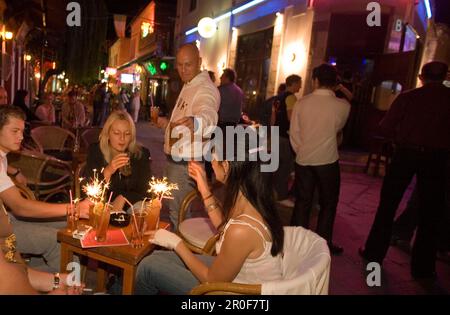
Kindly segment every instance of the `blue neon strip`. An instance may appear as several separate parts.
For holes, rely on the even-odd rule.
[[[187,31],[185,34],[187,36],[194,33],[198,31],[198,27],[196,27],[192,29]]]
[[[253,0],[237,8],[222,15],[213,19],[215,20],[213,21],[217,22],[229,17],[232,15],[236,14],[243,11],[260,3],[266,1],[264,0]],[[195,27],[185,32],[185,34],[186,36],[194,33],[198,31],[198,27]]]
[[[214,21],[217,22],[218,22],[231,16],[232,14],[231,10],[230,12],[228,12],[218,17],[214,18]]]
[[[425,5],[427,13],[427,16],[429,20],[432,16],[430,1],[428,0],[424,0]]]
[[[245,10],[262,2],[266,0],[254,0],[237,8],[233,10],[232,9],[232,14],[236,14]]]

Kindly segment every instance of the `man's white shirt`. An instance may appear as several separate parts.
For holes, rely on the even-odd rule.
[[[294,107],[290,124],[290,142],[296,154],[296,163],[305,166],[317,166],[329,164],[336,162],[339,158],[338,151],[337,134],[344,126],[350,113],[350,104],[344,99],[337,98],[332,90],[326,89],[317,89],[312,93],[298,100]]]

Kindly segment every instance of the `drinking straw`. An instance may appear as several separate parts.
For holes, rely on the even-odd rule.
[[[141,204],[140,213],[141,214],[142,214],[144,205],[146,201],[148,198],[144,198],[144,199]]]
[[[109,197],[107,205],[108,204],[110,204],[112,198],[113,192],[111,192]]]
[[[69,191],[70,199],[70,203],[72,206],[73,202],[73,198],[71,189]]]
[[[130,203],[132,202],[129,202],[127,198],[123,197],[123,198],[127,204],[128,203],[131,207],[131,211],[133,218],[134,224],[137,232],[139,232],[139,229],[138,228],[136,219],[134,211],[134,206]]]

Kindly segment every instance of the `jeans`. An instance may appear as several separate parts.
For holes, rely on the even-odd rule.
[[[198,280],[186,266],[176,253],[172,251],[156,251],[145,258],[138,264],[135,288],[135,294],[142,295],[154,295],[160,292],[171,294],[182,295],[188,294],[192,288],[199,284]],[[194,255],[209,267],[214,260],[214,256]]]
[[[167,206],[169,210],[170,221],[173,225],[172,230],[177,230],[178,226],[178,218],[179,210],[181,206],[183,200],[187,194],[193,190],[196,186],[194,181],[188,174],[187,163],[176,163],[172,161],[168,160],[166,166],[165,171],[165,175],[170,183],[177,183],[179,190],[172,190],[172,195],[173,199],[165,199],[164,201]]]
[[[415,174],[417,178],[417,184],[419,203],[418,226],[412,250],[411,271],[416,274],[430,274],[435,272],[435,264],[437,248],[438,227],[440,222],[443,218],[445,203],[445,166],[448,153],[436,151],[422,151],[403,148],[399,148],[395,152],[389,169],[383,181],[378,209],[369,235],[365,245],[365,256],[368,260],[382,263],[389,247],[395,213],[406,189]]]
[[[291,225],[297,226],[301,226],[308,229],[312,207],[313,207],[314,193],[317,186],[319,193],[319,200],[320,210],[318,219],[316,232],[330,244],[332,241],[333,228],[339,196],[340,188],[340,170],[338,161],[333,163],[319,166],[304,166],[296,164],[296,172],[295,176],[296,180],[296,201],[291,221]]]
[[[57,231],[62,228],[66,227],[66,221],[44,222],[28,222],[20,220],[11,215],[10,214],[11,221],[17,240],[17,250],[21,253],[42,256],[46,263],[34,264],[38,262],[32,259],[32,267],[42,271],[51,272],[58,272],[60,269],[60,245],[57,241]]]

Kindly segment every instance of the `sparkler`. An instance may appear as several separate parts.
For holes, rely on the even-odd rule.
[[[100,201],[103,199],[105,190],[109,188],[109,184],[99,180],[97,172],[94,168],[94,174],[93,178],[90,183],[86,184],[87,185],[83,186],[83,190],[91,201],[95,203]],[[79,181],[83,180],[81,177]]]
[[[156,179],[152,177],[150,182],[149,183],[150,188],[148,191],[149,193],[153,193],[157,195],[159,200],[161,200],[164,198],[171,197],[172,195],[172,190],[177,190],[179,189],[177,184],[170,183],[168,182],[166,177],[165,176],[162,180],[160,179]]]

